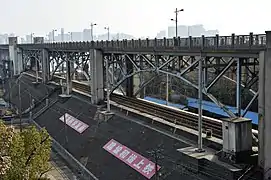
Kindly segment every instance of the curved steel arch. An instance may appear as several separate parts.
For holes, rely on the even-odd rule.
[[[132,73],[128,75],[127,75],[114,86],[110,89],[110,96],[112,93],[113,92],[127,79],[141,72],[154,72],[157,70],[155,69],[148,69],[144,70],[140,70]]]

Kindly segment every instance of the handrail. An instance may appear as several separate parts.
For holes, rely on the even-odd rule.
[[[51,49],[89,49],[93,48],[110,49],[116,49],[121,50],[125,49],[160,48],[172,48],[195,49],[217,49],[221,48],[234,49],[245,49],[249,48],[254,49],[261,48],[265,48],[266,44],[266,34],[255,34],[251,33],[248,35],[237,35],[233,34],[230,36],[220,36],[218,35],[210,37],[208,36],[194,37],[190,36],[187,38],[177,38],[149,39],[137,39],[127,40],[127,39],[112,41],[100,41],[66,42],[45,43],[37,44],[18,44],[19,48],[32,50],[33,49],[42,49],[46,48]],[[6,45],[0,45],[0,49]]]

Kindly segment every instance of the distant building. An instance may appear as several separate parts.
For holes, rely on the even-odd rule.
[[[169,27],[168,28],[168,38],[172,38],[175,37],[176,33],[175,32],[175,27],[171,26]]]
[[[202,36],[206,31],[204,27],[202,26],[204,25],[191,25],[193,26],[189,26],[189,28],[190,36],[197,37]]]
[[[214,36],[220,32],[217,30],[205,30],[204,26],[201,24],[196,24],[198,25],[187,26],[183,25],[179,25],[178,28],[178,36],[181,37],[187,37],[189,36],[198,37],[203,35],[208,36]],[[175,26],[171,26],[169,27],[168,28],[168,38],[172,38],[176,36],[176,28]]]
[[[7,41],[7,37],[4,35],[0,34],[0,44],[7,44],[8,42]]]
[[[64,36],[64,28],[61,28],[61,40],[62,42],[65,41]]]
[[[72,37],[73,41],[83,41],[83,33],[81,32],[72,32]]]
[[[216,36],[214,35],[219,34],[219,31],[217,30],[207,30],[204,35],[207,36]]]
[[[161,39],[165,37],[166,37],[166,31],[164,30],[162,31],[161,31],[158,33],[157,33],[156,37],[157,39]]]
[[[83,32],[83,40],[86,41],[91,41],[91,30],[89,29],[84,29]]]

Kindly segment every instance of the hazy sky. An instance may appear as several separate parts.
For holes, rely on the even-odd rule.
[[[94,33],[105,33],[104,26],[110,26],[112,32],[124,32],[138,37],[143,36],[155,36],[159,30],[166,29],[168,25],[175,25],[170,19],[174,17],[174,11],[176,7],[185,9],[179,15],[179,24],[189,25],[196,24],[204,24],[207,29],[219,29],[220,34],[227,35],[233,32],[237,34],[247,34],[250,32],[263,33],[267,30],[271,30],[271,13],[270,9],[271,1],[269,0],[189,0],[0,0],[1,17],[0,20],[0,33],[13,32],[17,35],[24,35],[32,32],[44,35],[55,27],[60,32],[59,28],[64,27],[66,31],[80,31],[85,28],[89,28],[91,21],[98,24]]]

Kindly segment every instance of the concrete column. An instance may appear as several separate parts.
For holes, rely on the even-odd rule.
[[[42,52],[42,79],[43,83],[47,83],[49,81],[50,75],[50,67],[49,58],[48,51],[45,49],[43,49]]]
[[[264,175],[264,179],[266,179],[271,178],[271,137],[270,139],[271,133],[271,78],[271,31],[267,31],[266,34],[266,51],[260,53],[260,57],[259,61],[260,65],[259,80],[259,107],[258,111],[259,115],[259,122],[258,126],[259,134],[259,163],[258,161],[259,166],[263,168]]]
[[[23,56],[23,50],[21,48],[17,48],[17,58],[18,72],[20,73],[24,71]]]
[[[43,83],[44,81],[43,75],[44,76],[43,74],[47,71],[43,71],[43,51],[41,51],[40,54],[41,59],[39,59],[39,60],[35,58],[35,62],[36,76],[36,82],[34,83],[38,83],[39,81],[38,79],[40,67],[40,62],[42,66],[42,79]],[[34,44],[40,44],[44,43],[44,38],[42,37],[34,37],[33,40]]]
[[[103,59],[103,55],[101,51],[95,49],[91,49],[90,52],[90,77],[91,95],[91,102],[94,104],[96,104],[103,100],[104,100],[104,76],[103,78],[104,73]]]
[[[17,53],[17,37],[9,37],[9,57],[11,62],[12,60],[13,70],[12,75],[19,75],[20,71],[19,73],[18,67],[18,63],[17,58],[18,60]]]

